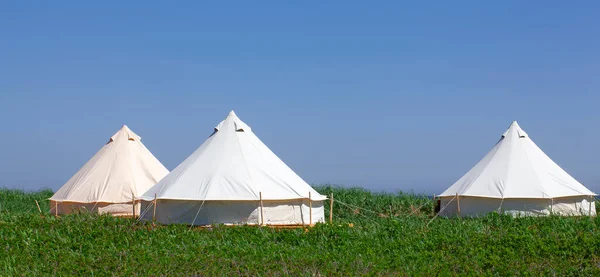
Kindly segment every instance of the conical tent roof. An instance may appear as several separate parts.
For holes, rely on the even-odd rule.
[[[105,145],[66,183],[49,199],[60,202],[92,203],[96,202],[111,203],[120,203],[131,202],[133,197],[137,197],[154,185],[169,172],[152,154],[142,143],[140,137],[130,130],[127,126],[123,126],[119,131],[110,138],[109,142]]]
[[[553,198],[586,195],[596,195],[571,176],[547,156],[529,137],[519,126],[515,120],[500,140],[487,155],[466,174],[443,193],[439,196],[452,196],[456,195],[495,198]]]
[[[213,133],[197,150],[156,185],[146,192],[141,198],[147,200],[153,200],[156,193],[157,199],[190,200],[221,200],[238,201],[259,200],[261,192],[263,200],[280,200],[308,198],[310,191],[312,200],[322,200],[327,199],[317,192],[282,161],[253,133],[250,127],[242,122],[232,110],[223,122],[216,126]]]

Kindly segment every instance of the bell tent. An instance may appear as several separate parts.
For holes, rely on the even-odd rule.
[[[123,126],[119,131],[110,138],[109,142],[105,145],[65,184],[50,198],[51,212],[58,214],[66,214],[81,210],[111,214],[117,216],[131,216],[134,212],[133,201],[166,175],[168,171],[152,154],[142,143],[140,137],[130,130],[127,126]],[[134,213],[139,216],[140,206],[138,201]]]
[[[563,215],[595,215],[594,193],[582,185],[548,157],[529,137],[519,126],[515,120],[499,141],[487,155],[466,174],[440,195],[440,205],[443,215],[474,216],[481,215],[495,211],[508,214],[529,216],[554,214]]]
[[[242,122],[232,110],[227,117],[215,127],[213,132],[201,146],[164,178],[142,196],[142,218],[148,220],[155,218],[157,222],[165,224],[184,223],[193,225],[228,224],[267,225],[305,225],[324,221],[323,200],[327,199],[317,192],[282,161],[253,133],[250,127]]]

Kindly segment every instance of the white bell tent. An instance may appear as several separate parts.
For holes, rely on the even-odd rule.
[[[127,126],[123,126],[119,131],[110,138],[109,142],[105,145],[65,184],[50,198],[51,204],[51,212],[57,214],[66,214],[81,210],[111,214],[117,216],[131,216],[134,212],[133,200],[153,186],[169,172],[152,154],[141,142],[141,138],[130,130]],[[139,201],[135,210],[135,214],[139,216],[140,206]]]
[[[519,126],[515,120],[503,135],[500,140],[487,155],[466,174],[440,195],[441,201],[442,215],[476,216],[495,211],[509,214],[530,216],[555,214],[560,215],[595,215],[594,193],[582,185],[548,157],[529,137]]]
[[[253,133],[250,127],[243,122],[231,111],[224,121],[218,124],[209,138],[192,154],[161,181],[142,196],[142,219],[149,220],[155,218],[157,222],[165,224],[180,223],[195,225],[209,225],[214,223],[260,225],[305,225],[324,221],[323,201],[327,198],[318,193],[283,162]]]

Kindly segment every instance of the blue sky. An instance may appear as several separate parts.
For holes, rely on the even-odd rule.
[[[0,185],[13,188],[36,189],[43,187],[57,189],[89,159],[121,125],[126,124],[142,137],[145,144],[170,170],[193,152],[232,108],[272,150],[309,183],[355,185],[377,190],[411,190],[417,192],[440,193],[471,168],[494,144],[514,119],[551,158],[591,189],[600,192],[600,114],[598,110],[600,82],[600,31],[599,3],[592,1],[499,1],[421,2],[307,1],[287,3],[283,1],[198,3],[139,2],[85,3],[81,1],[37,2],[17,1],[0,5]]]

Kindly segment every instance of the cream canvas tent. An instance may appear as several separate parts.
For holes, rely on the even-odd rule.
[[[496,211],[516,215],[547,215],[552,213],[562,215],[595,215],[594,194],[572,177],[548,157],[529,137],[519,126],[515,120],[503,135],[500,140],[486,156],[467,173],[449,188],[440,195],[441,199],[440,206],[444,215],[474,216]]]
[[[127,126],[123,126],[119,131],[110,138],[109,142],[105,145],[65,184],[50,198],[52,213],[61,214],[71,213],[78,210],[84,210],[121,216],[130,216],[133,212],[133,198],[136,198],[154,185],[169,172],[141,142],[141,138],[131,131]],[[139,202],[134,213],[139,214]]]
[[[317,192],[286,165],[253,133],[250,127],[243,122],[231,111],[224,121],[218,124],[209,138],[192,154],[156,185],[146,192],[142,197],[142,218],[150,220],[155,216],[156,221],[166,224],[175,223],[184,223],[194,225],[207,225],[215,223],[232,224],[296,225],[316,223],[324,220],[323,202],[326,198]],[[155,200],[157,205],[152,205]]]

